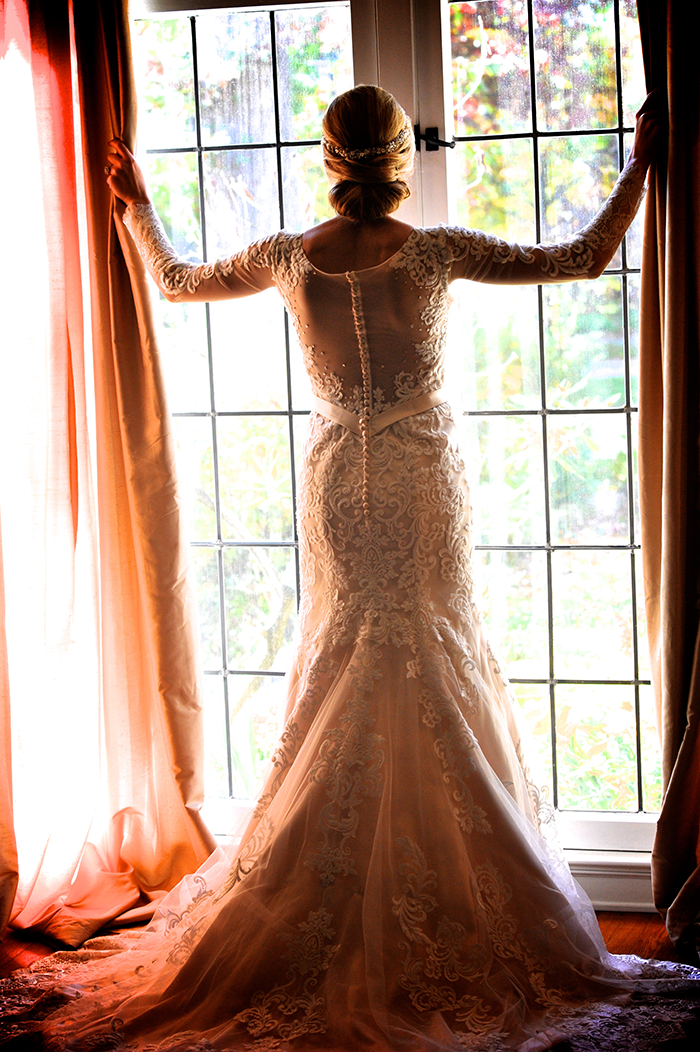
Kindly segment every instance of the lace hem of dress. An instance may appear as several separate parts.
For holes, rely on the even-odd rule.
[[[658,1052],[674,1052],[676,1042],[685,1042],[680,1048],[696,1047],[700,1031],[700,1000],[690,992],[690,986],[700,980],[700,971],[689,966],[659,962],[643,962],[634,957],[616,957],[616,961],[645,963],[653,975],[656,965],[675,978],[650,980],[654,987],[612,999],[550,1009],[544,1016],[516,1038],[500,1032],[468,1034],[455,1025],[450,1037],[437,1039],[424,1035],[424,1052],[532,1052],[565,1046],[568,1052]],[[191,1030],[180,1032],[159,1043],[132,1042],[121,1030],[120,1020],[114,1019],[110,1028],[91,1034],[87,1044],[74,1045],[72,1041],[42,1038],[42,1021],[74,995],[60,992],[61,971],[66,978],[73,969],[57,967],[45,974],[23,969],[0,981],[0,1047],[15,1039],[23,1052],[63,1052],[68,1049],[78,1052],[109,1050],[116,1052],[308,1052],[330,1052],[329,1048],[308,1035],[292,1041],[269,1036],[254,1038],[248,1033],[214,1043]],[[421,1036],[416,1032],[415,1052],[420,1049]],[[382,1052],[390,1052],[391,1045],[387,1043]],[[63,959],[72,955],[56,954]]]

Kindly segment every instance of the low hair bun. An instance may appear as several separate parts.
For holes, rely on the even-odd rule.
[[[404,199],[410,195],[410,188],[403,180],[370,184],[345,179],[334,184],[329,191],[329,201],[337,214],[358,222],[377,220],[395,211]]]
[[[411,191],[407,179],[413,168],[415,148],[411,124],[404,111],[389,93],[376,86],[361,85],[341,95],[332,101],[323,119],[323,158],[326,172],[333,181],[328,198],[337,214],[355,221],[371,221],[395,211]]]

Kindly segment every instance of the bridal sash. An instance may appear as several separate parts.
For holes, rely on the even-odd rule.
[[[439,389],[415,396],[370,417],[368,431],[370,435],[375,435],[397,421],[426,411],[446,401],[445,390]],[[312,395],[311,402],[314,409],[326,418],[343,426],[357,435],[361,435],[360,416],[339,406]]]

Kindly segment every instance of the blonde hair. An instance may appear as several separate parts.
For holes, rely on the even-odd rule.
[[[378,86],[360,85],[334,98],[323,119],[323,159],[326,172],[333,182],[328,197],[335,211],[340,215],[358,222],[376,220],[396,210],[402,201],[411,194],[407,181],[413,168],[415,149],[413,132],[409,118],[391,94]]]

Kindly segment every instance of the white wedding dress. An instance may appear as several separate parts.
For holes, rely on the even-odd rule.
[[[195,267],[176,258],[149,206],[127,212],[126,223],[159,287],[169,299],[219,299],[277,286],[294,321],[315,399],[305,451],[299,505],[302,587],[298,648],[289,675],[287,721],[255,811],[231,853],[219,852],[167,898],[152,929],[121,941],[94,941],[86,957],[106,955],[62,976],[70,956],[57,955],[53,977],[34,976],[78,996],[43,1023],[54,1048],[193,1050],[405,1052],[546,1047],[567,1035],[576,1049],[643,1049],[676,1032],[700,979],[693,969],[607,955],[591,905],[572,878],[548,830],[553,815],[527,772],[516,705],[488,644],[473,597],[469,497],[449,406],[441,389],[450,281],[459,278],[508,284],[551,282],[595,276],[607,265],[638,207],[645,173],[630,165],[592,225],[565,244],[525,248],[461,228],[416,229],[393,256],[370,270],[326,275],[308,262],[300,235],[281,232],[224,261]]]

